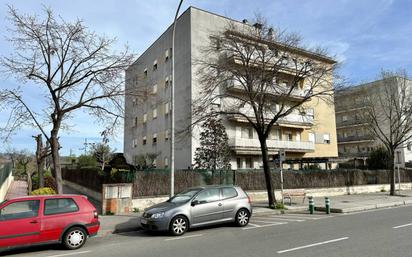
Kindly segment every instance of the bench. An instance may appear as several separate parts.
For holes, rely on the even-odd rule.
[[[292,205],[292,197],[303,197],[302,205],[304,202],[306,197],[306,193],[304,189],[297,189],[295,190],[288,190],[283,192],[283,199],[289,199],[289,205]]]

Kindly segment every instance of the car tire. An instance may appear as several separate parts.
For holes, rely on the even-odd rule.
[[[247,209],[243,208],[239,210],[238,210],[237,214],[236,212],[235,221],[236,225],[240,227],[244,227],[244,226],[248,225],[250,218],[250,213]]]
[[[187,218],[183,216],[180,215],[173,218],[170,223],[169,230],[170,234],[174,236],[180,236],[184,234],[188,229],[189,227],[189,223]]]
[[[80,248],[85,244],[87,240],[87,236],[88,236],[86,232],[83,228],[79,227],[72,227],[64,234],[62,244],[63,242],[64,247],[69,250],[75,250]]]

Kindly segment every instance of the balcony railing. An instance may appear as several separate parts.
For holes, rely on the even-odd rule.
[[[268,140],[266,141],[268,149],[281,149],[295,151],[301,151],[305,152],[314,150],[315,146],[313,142],[293,141],[284,141],[272,140]],[[230,138],[229,141],[229,145],[231,148],[246,149],[244,150],[260,148],[260,143],[258,139],[235,138]]]
[[[363,125],[367,124],[364,120],[356,119],[349,119],[351,120],[341,121],[337,121],[336,124],[337,128],[341,127],[357,125]]]

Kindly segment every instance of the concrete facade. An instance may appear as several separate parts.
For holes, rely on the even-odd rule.
[[[169,27],[138,59],[126,72],[126,86],[128,90],[134,89],[138,92],[144,91],[145,98],[139,100],[138,97],[127,96],[125,106],[124,149],[125,157],[129,163],[135,163],[137,156],[152,153],[158,154],[155,163],[158,168],[168,167],[170,151],[170,118],[169,109],[171,70],[171,37],[172,27]],[[245,27],[245,24],[192,7],[190,7],[179,17],[176,25],[175,74],[175,117],[176,131],[180,131],[189,126],[193,121],[191,114],[193,101],[199,94],[200,86],[197,67],[195,61],[202,58],[202,49],[210,44],[212,35],[225,30],[229,22],[235,22]],[[327,160],[331,158],[337,157],[337,143],[334,107],[318,99],[314,99],[308,104],[312,112],[304,115],[297,112],[291,114],[277,124],[267,142],[270,156],[277,154],[280,149],[285,149],[287,159],[294,160],[306,160],[308,164],[313,159]],[[258,140],[256,133],[251,126],[241,120],[234,118],[223,119],[229,139],[229,144],[233,153],[231,164],[232,169],[256,169],[262,167]],[[178,134],[176,138],[176,147],[175,168],[180,169],[191,167],[199,141],[200,130],[195,127],[190,135],[184,134]],[[299,168],[299,166],[290,164],[289,168]],[[327,164],[321,163],[326,168]]]
[[[362,117],[362,112],[366,107],[363,99],[366,93],[372,96],[378,94],[382,86],[382,80],[378,80],[369,83],[360,85],[347,89],[340,93],[335,95],[335,102],[336,124],[338,140],[338,150],[340,158],[348,160],[353,159],[366,160],[370,152],[382,146],[382,143],[371,135],[367,128],[368,124]],[[412,162],[412,140],[410,140],[405,144],[396,150],[399,154],[395,158],[399,159],[400,167],[405,167],[405,163]],[[385,122],[382,127],[384,131],[389,131],[389,123]],[[400,83],[397,77],[388,78],[388,79],[397,81],[394,83]],[[412,81],[408,81],[408,85],[412,90]]]

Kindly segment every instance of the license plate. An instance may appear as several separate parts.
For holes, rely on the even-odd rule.
[[[141,224],[147,224],[147,220],[145,219],[141,219]]]

